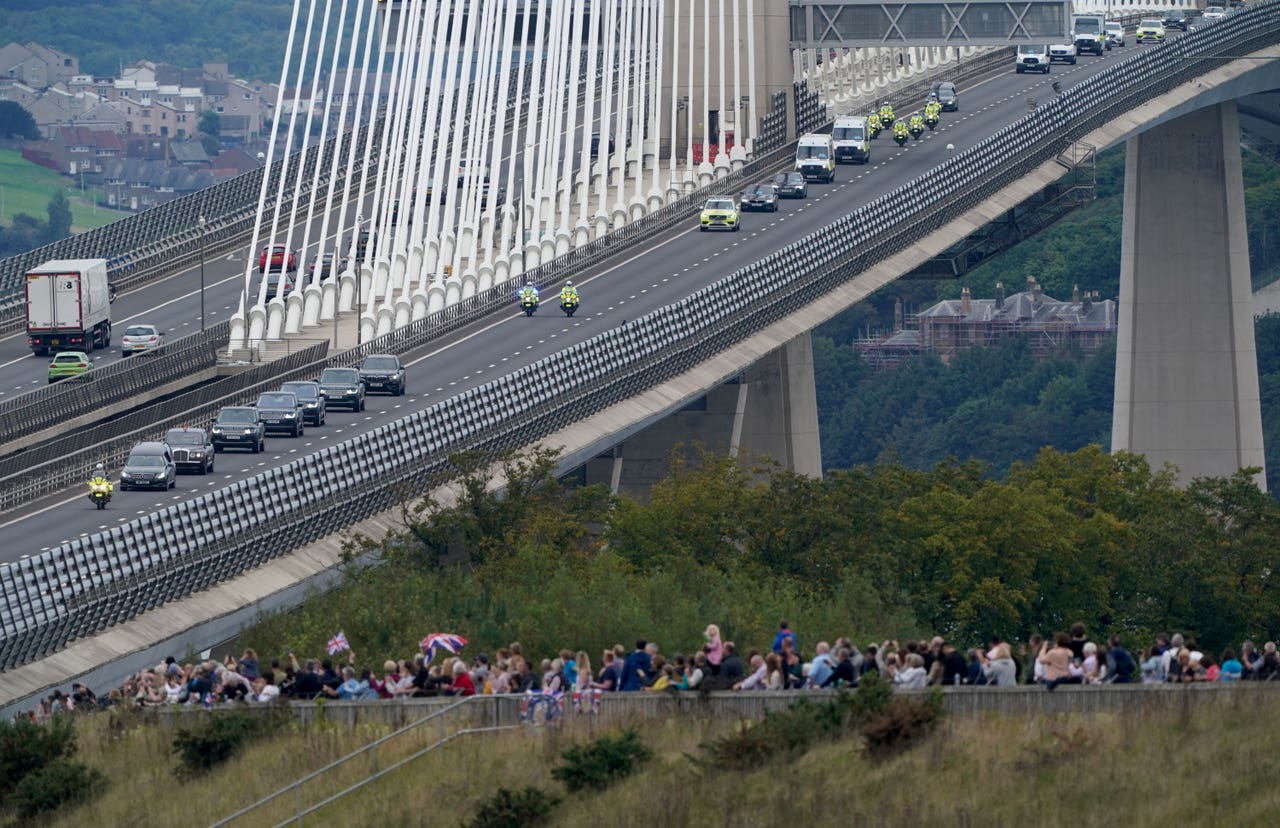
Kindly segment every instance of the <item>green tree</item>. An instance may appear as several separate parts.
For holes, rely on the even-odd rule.
[[[217,137],[221,134],[221,115],[217,111],[210,109],[201,114],[197,127],[200,132],[208,136]]]
[[[6,139],[19,138],[30,140],[40,139],[40,133],[35,120],[31,113],[15,101],[0,101],[0,135]]]
[[[48,223],[45,229],[45,238],[47,242],[56,241],[71,235],[72,223],[72,214],[69,200],[63,191],[57,190],[47,205]]]

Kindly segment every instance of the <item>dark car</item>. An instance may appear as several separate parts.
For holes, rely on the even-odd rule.
[[[317,383],[308,381],[294,381],[284,383],[280,391],[293,393],[302,404],[305,424],[320,426],[326,424],[327,402]]]
[[[170,446],[173,459],[178,471],[193,471],[203,475],[214,472],[214,460],[215,450],[208,432],[202,428],[174,428],[166,433],[164,442]]]
[[[959,101],[958,92],[954,83],[948,82],[934,82],[931,88],[931,94],[936,97],[943,111],[958,111],[959,107]]]
[[[1185,31],[1187,30],[1187,20],[1185,15],[1181,10],[1171,9],[1165,12],[1163,16],[1162,23],[1163,28],[1167,30],[1174,29]]]
[[[176,487],[176,467],[169,446],[163,442],[143,442],[136,445],[131,451],[121,472],[120,489],[124,490],[152,488],[166,490]]]
[[[761,183],[750,188],[742,194],[740,201],[740,210],[745,211],[767,211],[776,212],[778,208],[778,192],[772,183]]]
[[[211,427],[211,438],[215,453],[230,448],[246,448],[257,454],[265,450],[265,426],[260,422],[257,409],[247,406],[230,406],[221,408]]]
[[[338,259],[335,253],[329,252],[323,255],[319,263],[320,279],[326,279],[334,275],[334,263],[337,262],[337,274],[346,270],[347,264],[346,259]],[[310,273],[314,274],[317,268],[317,261],[312,261],[308,267]]]
[[[327,368],[322,373],[318,381],[321,393],[326,397],[327,405],[348,407],[353,411],[364,411],[366,391],[356,368]]]
[[[406,371],[399,358],[394,355],[368,355],[359,366],[359,378],[369,392],[384,391],[395,396],[403,396],[406,391]]]
[[[295,437],[303,437],[305,430],[305,416],[302,403],[293,392],[268,392],[260,394],[256,406],[259,418],[268,433],[274,431],[287,433]]]
[[[807,198],[807,184],[801,172],[795,170],[776,174],[772,181],[773,185],[777,190],[780,198]]]

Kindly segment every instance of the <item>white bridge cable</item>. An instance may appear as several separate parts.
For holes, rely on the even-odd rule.
[[[301,4],[301,0],[295,0],[276,99],[275,111],[278,117],[273,118],[266,158],[262,171],[262,178],[253,229],[246,261],[238,310],[232,317],[230,343],[234,346],[244,346],[244,327],[248,294],[251,287],[253,271],[270,178],[269,172],[273,168],[274,152],[277,142],[279,122],[278,113],[282,110],[284,92],[286,88],[294,41]]]
[[[290,166],[295,160],[300,174],[305,158],[305,153],[293,154],[293,142],[295,137],[304,78],[309,57],[312,31],[317,3],[313,0],[309,7],[297,73],[294,82],[294,92],[288,130],[285,140],[283,165],[272,215],[271,230],[268,237],[274,246],[281,219],[283,196],[290,179]],[[274,253],[273,247],[268,252],[259,287],[259,298],[250,315],[250,340],[255,344],[262,341],[265,334],[268,339],[280,339],[279,314],[275,330],[266,329],[268,320],[266,308],[269,279]],[[288,262],[293,250],[292,241],[302,183],[302,175],[295,174],[279,274],[277,278],[277,297],[287,278]],[[281,113],[277,110],[274,117],[279,118]]]
[[[499,284],[653,212],[680,195],[710,184],[748,162],[759,131],[758,102],[770,94],[756,87],[756,0],[543,0],[397,0],[375,6],[358,0],[352,26],[348,0],[309,0],[304,23],[301,0],[295,0],[269,150],[273,159],[284,153],[278,178],[262,181],[239,309],[232,319],[235,344],[270,341],[317,327],[356,308],[359,341],[382,335]],[[847,50],[809,69],[809,85],[823,104],[856,106],[875,87],[929,71],[946,62],[939,50],[921,51],[902,68],[880,65],[883,50]],[[288,289],[270,297],[268,274],[252,283],[260,244],[293,250],[296,233],[302,242]],[[308,171],[295,143],[313,144],[312,131],[332,154]],[[347,66],[338,102],[334,90],[341,62]]]
[[[361,190],[353,185],[359,127],[353,127],[349,134],[345,130],[356,51],[354,42],[348,54],[347,75],[344,83],[343,102],[339,132],[342,142],[339,147],[346,151],[346,167],[342,196],[335,229],[335,263],[333,274],[338,292],[334,314],[349,312],[355,303],[358,281],[359,264],[356,260],[358,220],[344,239],[348,229],[346,221],[349,206],[353,204],[354,198]],[[364,121],[365,92],[368,87],[369,70],[373,51],[374,34],[377,27],[376,15],[371,13],[364,30],[364,40],[361,62],[360,79],[355,105],[356,124]],[[361,19],[365,2],[358,0],[354,32],[358,35],[361,30]],[[345,264],[339,277],[337,260],[345,257]],[[335,151],[334,162],[335,170],[340,152]],[[370,108],[376,110],[376,99]],[[362,173],[360,187],[365,179]]]
[[[303,227],[303,236],[297,263],[297,273],[289,296],[285,300],[285,333],[298,333],[302,323],[304,292],[311,280],[307,278],[311,231],[315,217],[316,204],[319,197],[322,166],[319,154],[313,168],[309,189],[306,216]],[[332,13],[332,0],[326,0],[319,45],[310,87],[311,97],[305,129],[305,133],[309,140],[315,107],[313,98],[320,86],[323,57],[326,53],[329,25]],[[327,139],[332,97],[326,91],[324,112],[317,146],[324,147]],[[338,22],[329,75],[331,79],[338,54],[344,20]],[[343,0],[340,10],[344,19],[347,3]],[[319,247],[323,249],[323,233]],[[318,279],[318,271],[314,271],[313,276]],[[313,297],[313,305],[319,305]]]

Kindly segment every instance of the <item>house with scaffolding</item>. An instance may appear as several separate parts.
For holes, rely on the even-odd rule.
[[[936,354],[946,363],[961,350],[976,347],[988,347],[1013,338],[1024,339],[1038,360],[1055,351],[1073,349],[1088,353],[1097,350],[1117,329],[1117,303],[1112,300],[1101,300],[1096,291],[1082,293],[1076,286],[1071,301],[1061,301],[1045,295],[1034,277],[1028,277],[1026,290],[1006,296],[1003,284],[997,282],[995,298],[973,299],[967,286],[959,299],[942,301],[917,314],[904,315],[900,301],[895,307],[895,323],[893,332],[861,338],[853,344],[867,364],[880,367],[893,365],[911,356],[926,353]]]

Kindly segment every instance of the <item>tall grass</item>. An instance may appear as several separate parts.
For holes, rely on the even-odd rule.
[[[950,717],[919,745],[886,758],[871,759],[853,739],[818,747],[793,760],[744,773],[708,769],[688,761],[702,743],[736,725],[688,718],[640,722],[638,731],[655,756],[641,771],[603,792],[568,795],[550,775],[565,748],[592,738],[590,723],[571,727],[475,736],[456,741],[325,810],[320,819],[328,826],[361,825],[385,819],[404,825],[459,825],[492,791],[536,786],[565,797],[551,817],[555,825],[770,826],[844,824],[853,821],[882,826],[1033,825],[1041,826],[1206,824],[1271,826],[1280,810],[1280,733],[1270,724],[1280,712],[1280,701],[1244,706],[1225,699],[1220,707],[1197,709],[1193,717],[1162,711],[1125,716],[1102,715]],[[57,815],[52,825],[155,823],[158,808],[186,824],[208,824],[384,732],[380,727],[291,727],[205,777],[183,782],[173,776],[172,728],[98,716],[81,721],[81,757],[108,777],[103,797]],[[289,812],[265,812],[243,825],[273,825]]]

